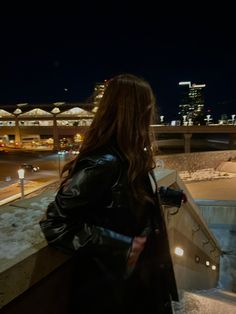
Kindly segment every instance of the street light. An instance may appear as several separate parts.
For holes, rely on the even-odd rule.
[[[23,169],[19,169],[18,172],[19,179],[20,181],[21,193],[21,197],[23,200],[24,196],[24,178],[25,170]]]

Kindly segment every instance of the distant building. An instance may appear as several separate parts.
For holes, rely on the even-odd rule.
[[[94,88],[93,97],[93,107],[94,105],[93,111],[97,112],[95,111],[98,109],[99,103],[101,99],[103,96],[106,85],[106,81],[107,83],[106,79],[103,83],[96,83]]]
[[[180,93],[179,108],[180,109],[179,114],[181,117],[182,122],[187,125],[189,121],[190,122],[196,125],[201,124],[205,124],[204,121],[204,88],[207,86],[204,84],[193,84],[192,85],[190,81],[185,82],[179,82],[179,89]]]
[[[74,138],[75,141],[82,136],[88,127],[92,122],[94,114],[91,110],[91,103],[82,103],[76,102],[72,103],[60,102],[53,102],[55,103],[37,104],[30,104],[30,103],[6,105],[0,105],[0,147],[5,144],[17,147],[27,145],[44,144],[51,143],[56,150],[60,148],[60,142],[67,138]]]

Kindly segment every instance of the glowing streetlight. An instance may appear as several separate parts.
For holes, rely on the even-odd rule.
[[[187,119],[187,115],[183,115],[183,125],[186,126],[188,124]]]
[[[21,193],[21,197],[23,200],[24,196],[24,180],[25,170],[23,169],[19,169],[18,172],[19,179],[20,181]]]
[[[210,262],[207,260],[205,263],[205,264],[208,268],[210,266]]]
[[[176,247],[174,251],[177,256],[183,256],[184,254],[184,250],[180,247]]]
[[[236,115],[234,114],[232,114],[231,116],[232,118],[232,122],[234,126],[235,123],[235,117]]]

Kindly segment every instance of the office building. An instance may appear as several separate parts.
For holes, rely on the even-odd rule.
[[[179,107],[179,114],[181,118],[183,124],[193,124],[197,125],[200,124],[204,124],[204,88],[207,86],[204,84],[193,84],[189,81],[185,82],[179,82],[179,90],[180,94]]]
[[[96,83],[94,89],[93,95],[92,97],[93,99],[92,100],[94,108],[93,106],[93,112],[96,112],[99,106],[99,103],[101,99],[103,96],[106,85],[106,81],[107,83],[106,79],[103,83]]]

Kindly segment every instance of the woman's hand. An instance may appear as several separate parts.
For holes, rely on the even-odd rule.
[[[139,257],[145,246],[145,244],[147,240],[147,236],[135,236],[133,240],[132,245],[129,252],[128,257],[127,263],[128,269],[133,269],[135,266],[139,258]]]

